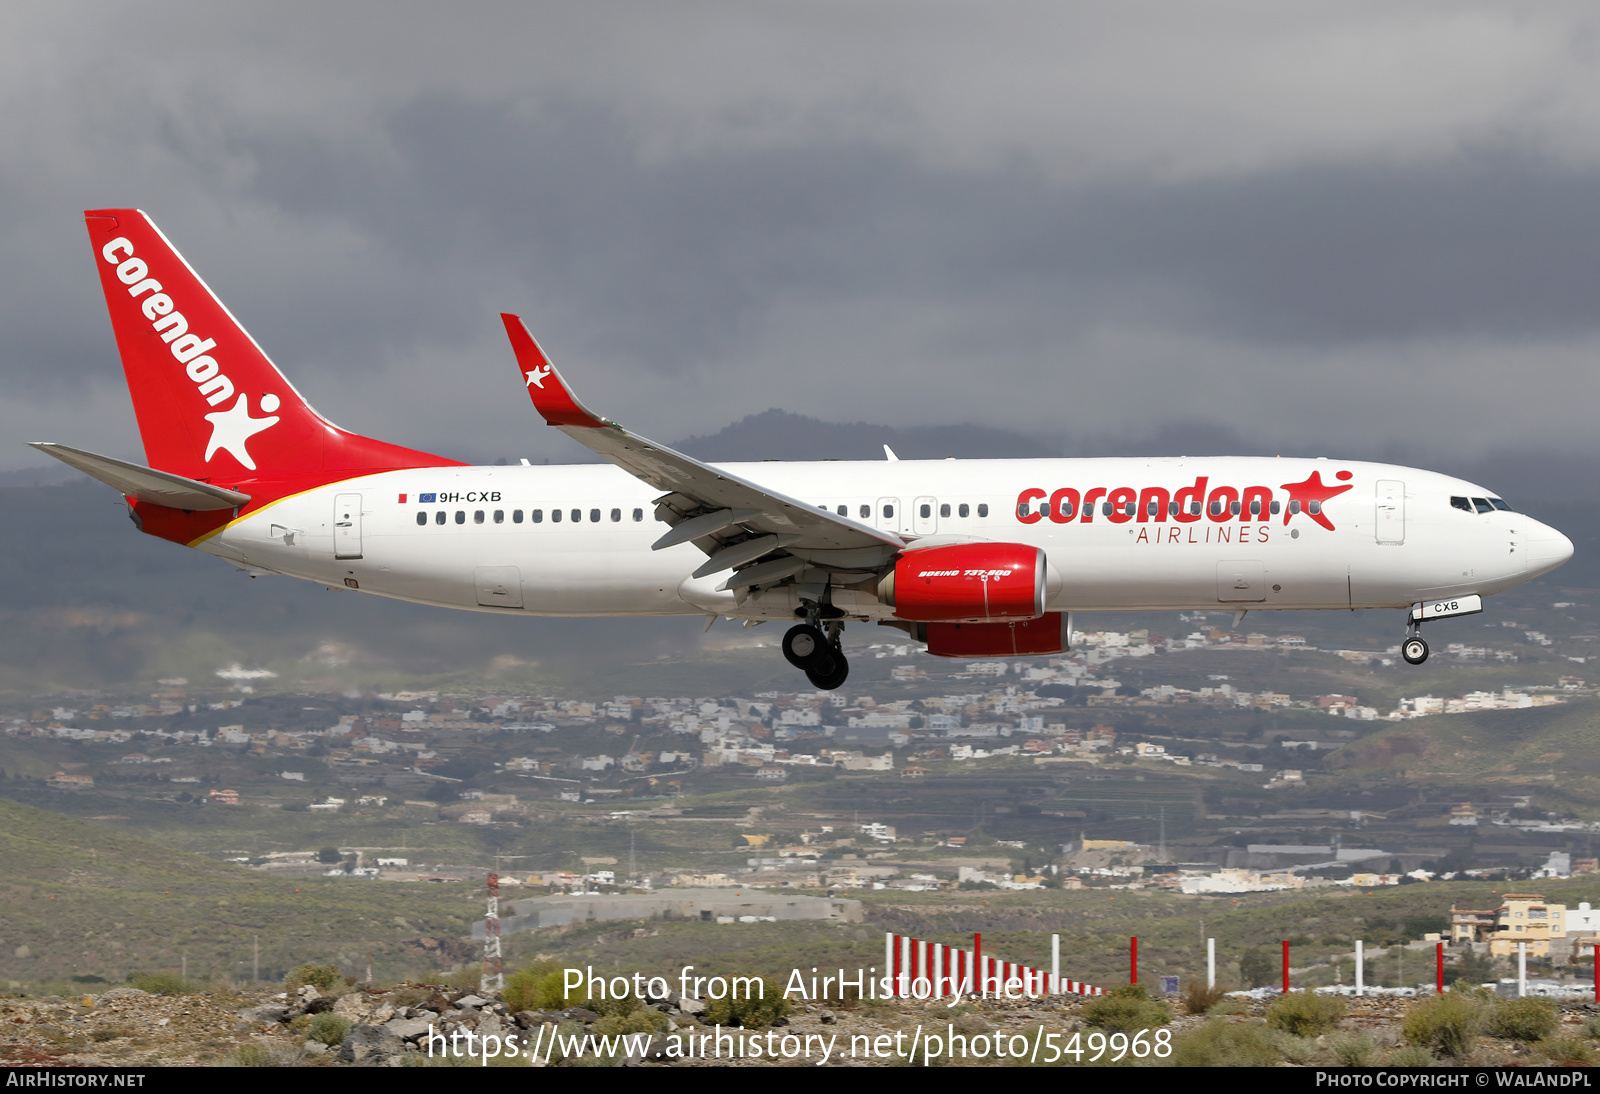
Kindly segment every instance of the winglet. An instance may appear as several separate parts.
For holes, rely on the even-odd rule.
[[[514,314],[502,313],[501,317],[504,323],[526,387],[536,409],[549,425],[598,428],[611,424],[593,413],[581,404],[534,339],[521,319]]]

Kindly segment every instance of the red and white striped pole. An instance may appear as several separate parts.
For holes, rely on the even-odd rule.
[[[1282,940],[1282,993],[1286,995],[1290,992],[1290,944],[1289,940]]]

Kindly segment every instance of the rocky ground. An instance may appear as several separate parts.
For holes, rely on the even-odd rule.
[[[833,1008],[802,1003],[772,1027],[757,1030],[721,1029],[705,1021],[705,1003],[673,998],[656,1002],[649,1013],[607,1017],[582,1008],[510,1013],[499,996],[410,984],[386,989],[342,989],[326,993],[308,985],[293,993],[155,995],[125,987],[74,999],[0,997],[0,1065],[54,1067],[93,1066],[521,1066],[809,1066],[821,1064],[849,1066],[922,1065],[985,1066],[1045,1063],[1055,1046],[1067,1051],[1063,1064],[1109,1063],[1120,1048],[1127,1063],[1184,1063],[1183,1044],[1207,1023],[1220,1023],[1266,1047],[1258,1057],[1205,1061],[1286,1065],[1395,1064],[1418,1067],[1430,1061],[1400,1035],[1407,1002],[1385,999],[1348,1000],[1337,1029],[1317,1037],[1294,1037],[1265,1028],[1264,1004],[1239,1001],[1223,1005],[1237,1013],[1205,1018],[1175,1016],[1166,1030],[1129,1043],[1149,1054],[1134,1061],[1127,1046],[1085,1025],[1082,1002],[924,1004],[900,1002]],[[1564,1004],[1558,1032],[1533,1045],[1479,1036],[1468,1055],[1439,1062],[1492,1066],[1588,1062],[1595,1054],[1600,1008],[1590,1004]],[[718,1032],[734,1040],[714,1045]]]

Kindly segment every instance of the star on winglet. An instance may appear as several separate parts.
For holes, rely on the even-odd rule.
[[[231,409],[204,415],[212,423],[213,431],[204,458],[208,464],[218,449],[225,449],[240,464],[251,471],[256,470],[256,466],[247,449],[246,442],[253,436],[276,424],[280,419],[276,415],[258,419],[250,417],[248,395],[241,394]]]
[[[543,390],[544,386],[543,382],[551,373],[552,369],[548,366],[540,366],[526,373],[526,378],[525,387],[531,385]]]
[[[1353,488],[1351,484],[1332,486],[1323,484],[1319,470],[1314,472],[1303,482],[1281,485],[1290,495],[1290,504],[1284,509],[1284,524],[1288,524],[1293,512],[1295,502],[1299,502],[1301,511],[1330,532],[1337,529],[1321,510],[1322,503]],[[1318,502],[1318,511],[1311,512],[1310,502]],[[1348,477],[1349,472],[1341,472],[1339,477]]]

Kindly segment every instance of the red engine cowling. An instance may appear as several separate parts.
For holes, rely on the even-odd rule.
[[[926,623],[922,627],[929,654],[942,657],[1003,656],[1036,656],[1065,653],[1068,649],[1068,613],[1047,613],[1038,619],[1008,623]]]
[[[897,619],[925,622],[994,622],[1036,619],[1045,614],[1047,566],[1043,550],[1025,544],[976,542],[909,550],[898,559],[892,572],[879,583],[879,597],[894,610]]]

